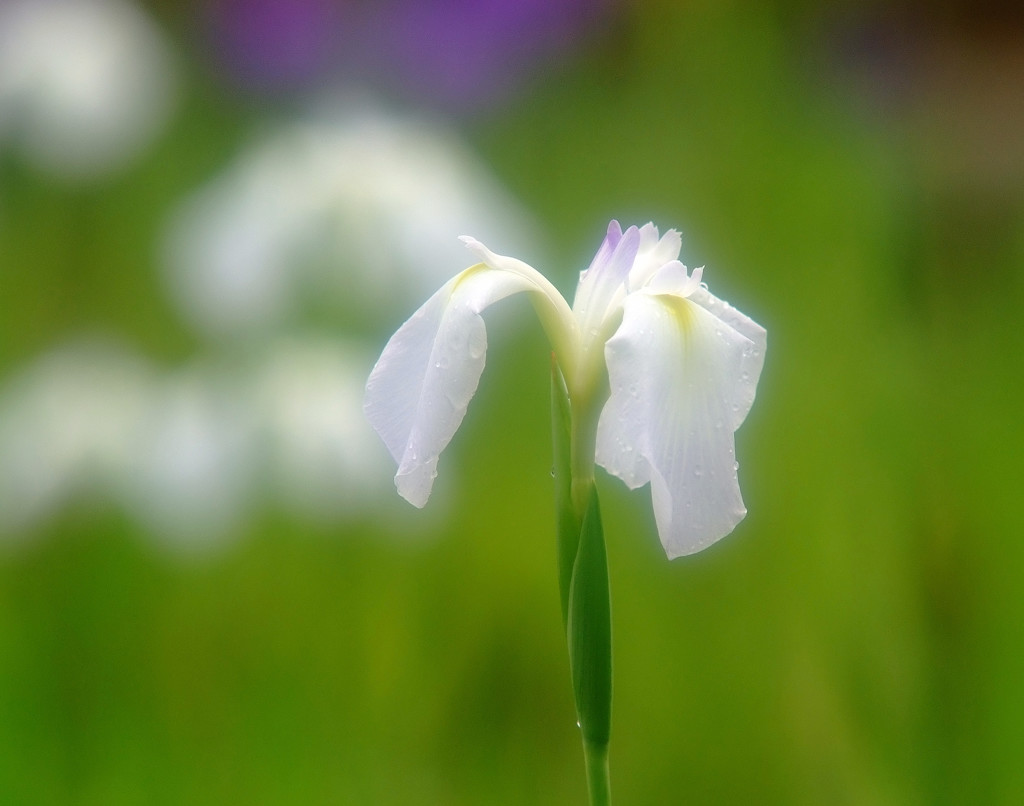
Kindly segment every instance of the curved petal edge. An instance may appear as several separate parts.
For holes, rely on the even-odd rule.
[[[516,292],[532,290],[532,284],[521,276],[477,265],[462,272],[433,295],[389,340],[368,379],[363,411],[399,466],[394,480],[400,495],[415,506],[424,507],[430,495],[440,455],[460,426],[484,368],[487,342],[486,329],[480,313],[490,305]]]

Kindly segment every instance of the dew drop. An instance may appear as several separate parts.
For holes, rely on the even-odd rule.
[[[483,356],[486,349],[486,335],[482,333],[478,335],[474,334],[470,339],[468,345],[468,350],[469,356],[473,359],[477,359]]]

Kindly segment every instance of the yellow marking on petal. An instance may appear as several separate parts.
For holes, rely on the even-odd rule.
[[[686,336],[690,334],[696,323],[696,319],[693,308],[694,304],[687,299],[673,294],[658,294],[657,298],[673,316],[676,321],[682,335]]]
[[[464,270],[456,276],[455,280],[451,288],[451,294],[453,295],[461,284],[471,276],[482,271],[487,270],[491,268],[484,263],[478,263]]]

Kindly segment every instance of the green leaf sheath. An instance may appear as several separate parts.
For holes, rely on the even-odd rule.
[[[585,744],[600,748],[607,747],[610,735],[612,680],[610,599],[606,551],[596,487],[592,484],[588,507],[582,523],[578,549],[570,587],[567,631],[572,675],[581,730]]]

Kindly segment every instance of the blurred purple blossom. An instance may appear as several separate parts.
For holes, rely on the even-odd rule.
[[[333,0],[212,0],[206,18],[218,62],[236,81],[259,90],[289,89],[319,79],[336,61],[340,34],[343,29],[342,4]]]
[[[218,63],[232,79],[255,92],[310,88],[337,81],[354,82],[449,109],[468,109],[495,104],[517,90],[524,81],[574,51],[588,35],[594,35],[609,23],[613,0],[387,0],[371,4],[340,0],[211,0],[207,18]]]

